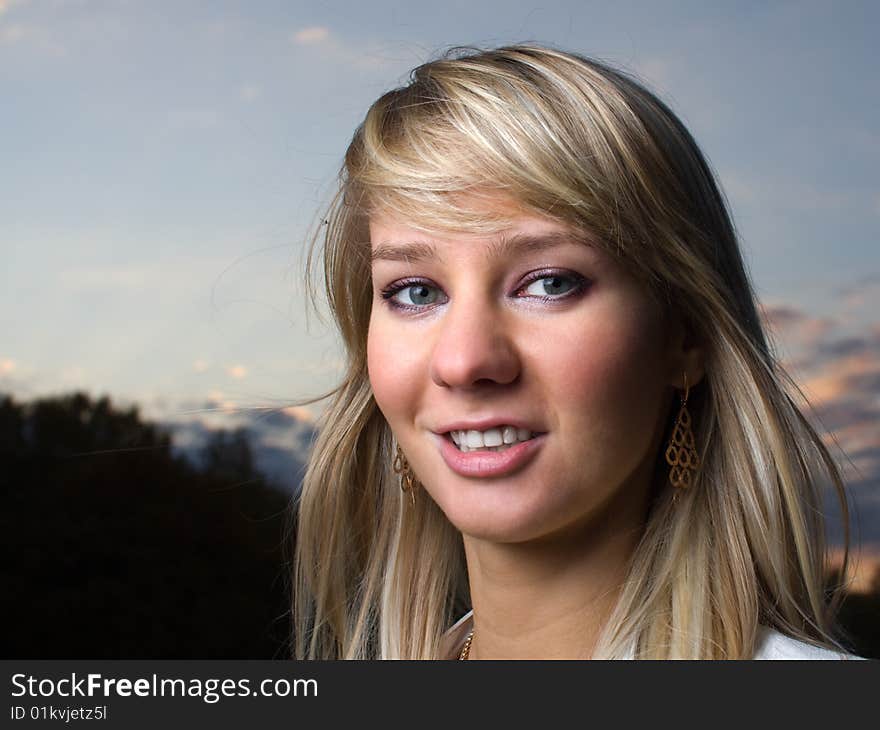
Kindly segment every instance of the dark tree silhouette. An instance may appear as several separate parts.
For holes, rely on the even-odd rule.
[[[255,468],[246,430],[240,428],[230,432],[223,430],[212,433],[199,456],[199,461],[204,472],[222,480],[230,482],[260,480],[261,478]]]
[[[0,524],[7,543],[7,559],[0,573],[5,599],[4,657],[13,658],[274,658],[287,656],[288,620],[286,525],[287,499],[256,473],[245,433],[218,432],[206,447],[203,470],[172,454],[169,435],[141,420],[136,409],[116,410],[107,397],[96,400],[80,393],[19,405],[9,397],[0,397],[0,488],[4,501]]]

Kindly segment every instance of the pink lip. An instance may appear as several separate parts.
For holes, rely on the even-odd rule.
[[[449,438],[435,434],[435,438],[439,441],[439,446],[442,457],[450,469],[461,476],[483,478],[503,476],[520,468],[533,459],[544,442],[544,434],[533,436],[530,440],[517,443],[509,448],[499,452],[483,451],[461,452]]]

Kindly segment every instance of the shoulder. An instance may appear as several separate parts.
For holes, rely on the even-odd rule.
[[[769,627],[761,626],[758,633],[754,658],[756,660],[856,660],[861,658],[842,651],[815,645],[785,635]]]

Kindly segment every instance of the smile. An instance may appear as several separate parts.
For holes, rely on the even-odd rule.
[[[453,430],[448,433],[459,450],[465,453],[476,450],[502,451],[519,442],[525,442],[532,438],[532,432],[527,429],[506,425],[481,431],[477,430]]]
[[[450,433],[443,435],[434,434],[443,460],[452,471],[462,476],[468,477],[485,478],[505,476],[524,467],[535,457],[542,447],[547,434],[532,434],[529,431],[527,439],[494,446],[470,447],[465,444],[466,451],[462,450],[454,441],[454,436]]]

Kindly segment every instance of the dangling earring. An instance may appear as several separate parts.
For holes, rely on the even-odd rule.
[[[392,466],[394,473],[398,475],[402,492],[409,493],[412,505],[415,505],[415,491],[419,484],[419,482],[414,473],[400,447],[398,443],[395,457]]]
[[[696,450],[694,436],[691,424],[691,418],[686,406],[689,393],[689,387],[687,383],[687,376],[686,371],[684,375],[685,391],[665,456],[667,462],[670,466],[669,480],[676,489],[688,488],[692,483],[694,473],[700,464],[699,456]]]

